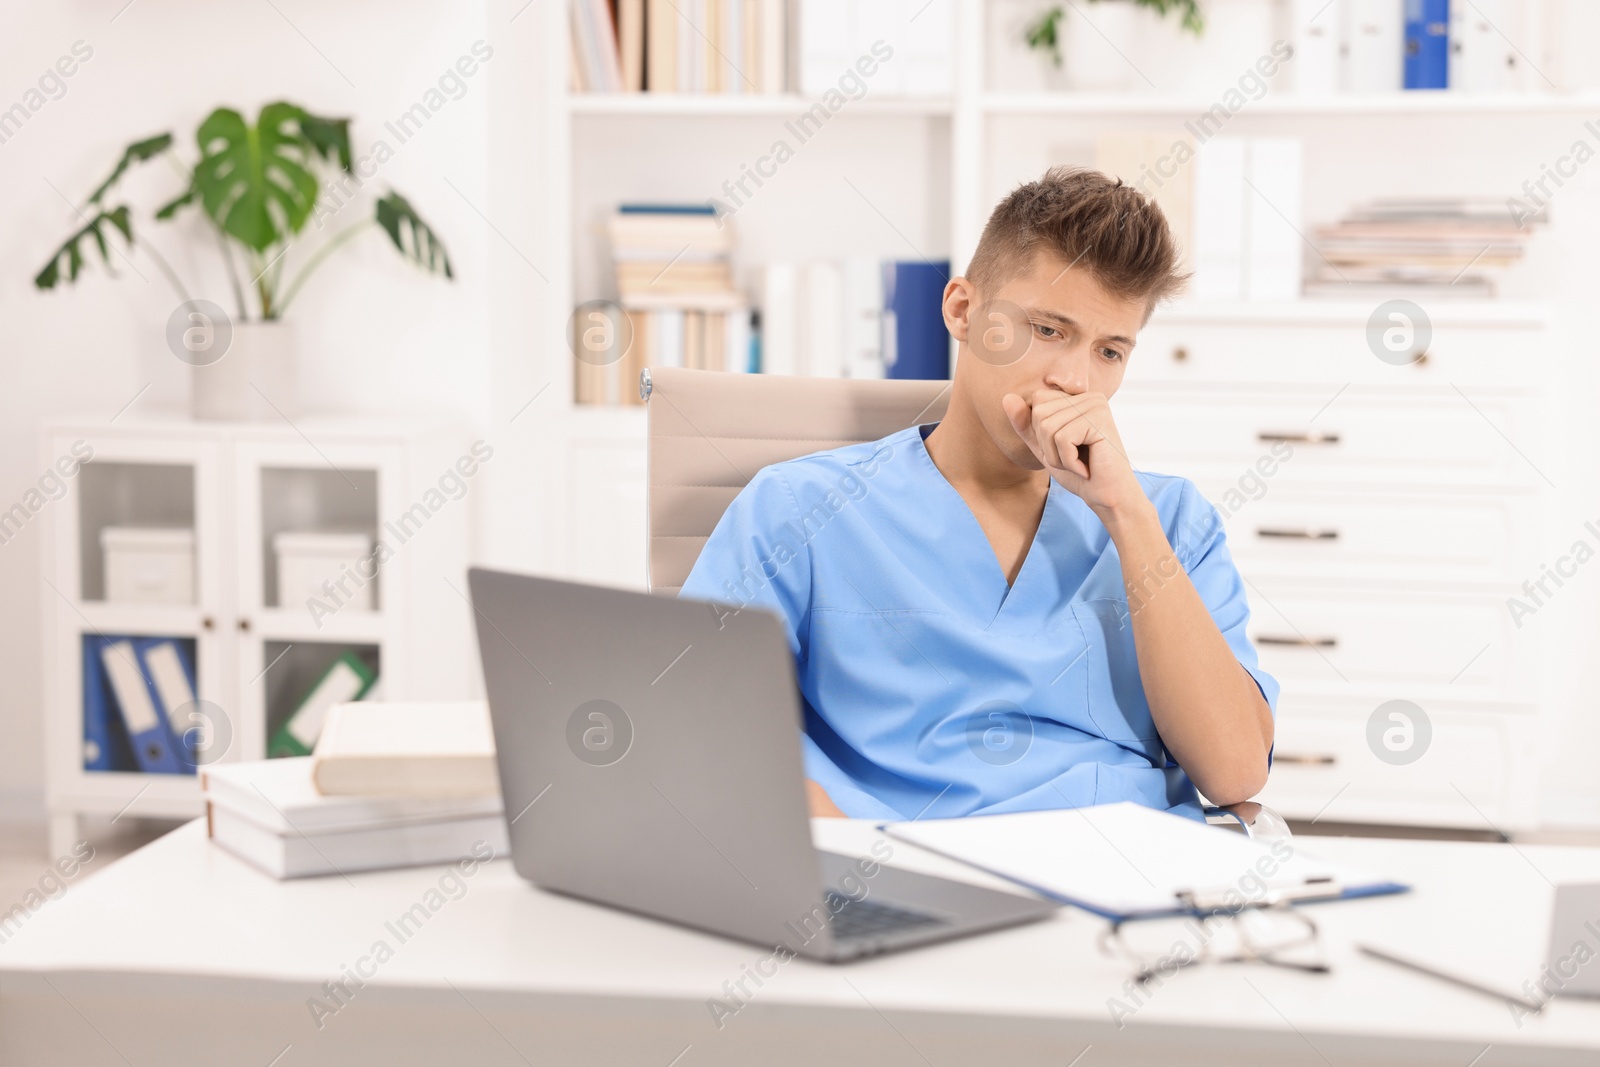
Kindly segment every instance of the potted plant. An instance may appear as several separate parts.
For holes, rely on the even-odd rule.
[[[330,182],[325,190],[321,177],[348,175],[358,188],[364,181],[352,168],[348,119],[320,117],[288,101],[264,105],[254,125],[232,108],[217,108],[201,122],[195,134],[199,157],[191,168],[176,158],[172,133],[163,133],[129,144],[109,175],[89,197],[82,213],[84,225],[67,238],[33,280],[40,290],[76,281],[85,266],[87,242],[113,271],[114,231],[130,249],[141,247],[183,301],[169,320],[166,338],[175,355],[193,366],[192,411],[201,419],[274,418],[297,411],[295,334],[283,317],[311,275],[338,249],[374,226],[382,229],[401,254],[428,272],[454,277],[446,249],[403,196],[391,190],[376,200],[374,212],[333,234],[291,271],[289,254],[309,221],[321,222],[345,206]],[[232,292],[233,314],[195,296],[150,241],[135,238],[130,206],[110,203],[111,194],[130,167],[170,153],[187,182],[180,192],[154,213],[157,220],[169,221],[192,208],[214,232]]]
[[[1052,4],[1024,28],[1024,39],[1029,48],[1047,54],[1056,68],[1064,67],[1074,89],[1086,90],[1118,90],[1128,88],[1139,75],[1132,58],[1141,7],[1160,18],[1176,12],[1181,28],[1199,37],[1204,29],[1204,14],[1197,0],[1087,0],[1093,7],[1093,15],[1076,5],[1072,21],[1063,27],[1066,9],[1062,4]],[[1093,24],[1085,27],[1083,19],[1090,19]]]

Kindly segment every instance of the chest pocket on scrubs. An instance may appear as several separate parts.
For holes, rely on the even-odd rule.
[[[1088,643],[1088,710],[1097,730],[1108,740],[1130,745],[1150,756],[1160,745],[1140,678],[1127,602],[1120,599],[1097,599],[1072,603],[1072,607]]]

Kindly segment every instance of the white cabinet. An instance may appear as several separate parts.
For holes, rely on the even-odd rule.
[[[1291,818],[1439,826],[1510,832],[1539,822],[1539,756],[1535,742],[1547,671],[1543,646],[1520,634],[1506,603],[1539,568],[1550,486],[1533,458],[1542,455],[1552,407],[1540,387],[1503,358],[1505,352],[1544,351],[1544,310],[1538,306],[1470,304],[1436,310],[1434,342],[1418,362],[1400,367],[1376,358],[1364,340],[1367,307],[1307,304],[1159,312],[1146,329],[1113,408],[1128,451],[1139,468],[1191,477],[1219,510],[1251,604],[1250,633],[1264,668],[1282,683],[1274,767],[1263,799]],[[1419,708],[1426,736],[1413,759],[1402,760],[1369,725],[1382,706],[1399,699]]]
[[[202,811],[195,773],[144,773],[118,743],[118,719],[109,738],[86,735],[85,660],[103,637],[172,638],[194,672],[201,751],[194,763],[263,758],[269,739],[333,658],[350,651],[378,672],[382,695],[392,699],[461,699],[479,690],[465,575],[471,542],[474,478],[493,450],[444,417],[388,421],[304,419],[290,425],[138,421],[130,416],[118,423],[63,421],[45,427],[42,445],[47,464],[65,456],[88,457],[69,479],[63,497],[45,510],[43,615],[46,655],[48,805],[57,847],[68,848],[81,813],[190,817]],[[119,583],[107,577],[102,531],[131,528],[193,531],[192,593],[185,604],[118,600]],[[373,548],[293,603],[279,602],[274,539],[283,533],[359,533]]]

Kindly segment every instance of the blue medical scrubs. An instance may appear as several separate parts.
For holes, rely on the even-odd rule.
[[[805,770],[848,816],[885,819],[955,816],[1081,806],[1127,800],[1200,818],[1194,784],[1167,754],[1152,720],[1138,670],[1126,592],[1116,549],[1102,523],[1082,500],[1052,481],[1038,531],[1011,587],[975,516],[933,462],[923,442],[932,424],[907,429],[880,440],[818,453],[761,469],[731,504],[705,546],[679,595],[768,609],[784,619],[804,703]],[[1185,478],[1137,473],[1179,558],[1228,643],[1276,713],[1278,683],[1260,669],[1245,631],[1249,608],[1216,511]],[[1147,598],[1160,597],[1154,575]]]

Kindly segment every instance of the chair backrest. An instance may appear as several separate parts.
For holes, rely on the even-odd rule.
[[[943,418],[948,401],[949,381],[871,380],[805,378],[652,367],[641,379],[648,382],[648,579],[651,592],[676,595],[726,508],[755,473],[767,465],[839,446],[876,440],[909,426]]]

